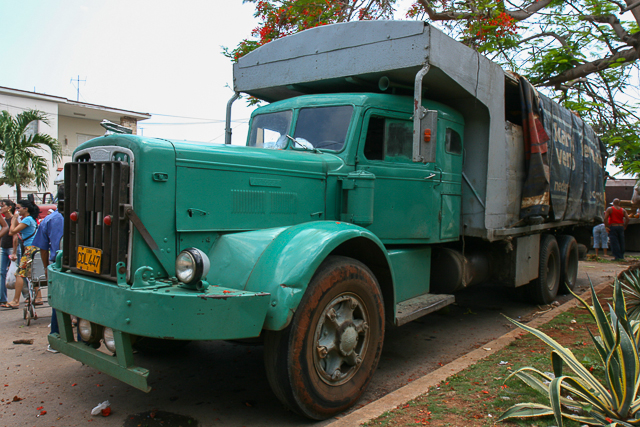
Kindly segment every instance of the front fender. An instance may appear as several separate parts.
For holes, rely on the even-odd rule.
[[[356,238],[366,238],[378,246],[385,257],[388,265],[390,264],[386,250],[381,242],[374,234],[363,228],[349,223],[330,221],[318,221],[300,224],[284,229],[275,236],[262,253],[249,276],[244,290],[266,292],[272,295],[264,326],[267,330],[281,330],[288,325],[304,293],[316,270],[329,254],[344,242]]]

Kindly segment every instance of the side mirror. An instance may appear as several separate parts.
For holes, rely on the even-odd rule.
[[[420,118],[414,121],[413,150],[413,162],[430,163],[435,162],[436,158],[437,126],[438,111],[434,110],[426,110],[421,107]]]

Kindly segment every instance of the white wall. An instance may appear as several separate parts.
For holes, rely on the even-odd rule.
[[[64,156],[71,156],[73,152],[78,146],[78,135],[84,136],[87,135],[95,137],[104,135],[105,129],[101,127],[99,121],[61,116],[59,123],[58,135],[62,150]]]

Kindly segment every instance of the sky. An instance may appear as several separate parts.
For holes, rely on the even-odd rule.
[[[139,134],[170,139],[223,143],[226,104],[232,95],[232,62],[222,54],[222,46],[233,48],[259,24],[254,16],[255,3],[243,4],[241,0],[184,0],[180,2],[163,0],[83,0],[0,0],[0,86],[59,96],[88,103],[152,114],[152,118],[139,123]],[[242,99],[234,103],[232,115],[233,143],[244,144],[252,108]],[[413,0],[399,0],[396,18],[401,19]]]
[[[79,101],[116,108],[152,114],[153,118],[139,123],[139,134],[170,139],[224,142],[224,124],[227,101],[232,97],[232,62],[222,55],[222,46],[233,48],[259,24],[254,16],[255,4],[234,0],[184,0],[179,2],[163,0],[93,0],[0,0],[0,86],[64,97],[75,101],[79,85]],[[234,103],[232,115],[235,144],[244,144],[251,110],[243,99]],[[402,18],[413,0],[398,0],[398,18]]]
[[[26,1],[0,0],[0,30],[3,40],[0,49],[0,86],[54,95],[76,100],[78,81],[71,81],[79,78],[79,101],[151,114],[152,118],[139,124],[139,134],[176,139],[224,142],[224,124],[226,104],[232,95],[232,64],[222,53],[222,46],[235,47],[258,23],[253,17],[254,4],[244,4],[239,0],[187,0],[179,2],[135,0],[84,1],[68,0]],[[251,111],[244,100],[235,102],[233,114],[236,136],[246,135],[247,121]]]

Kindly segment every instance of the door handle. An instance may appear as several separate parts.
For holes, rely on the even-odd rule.
[[[437,166],[434,167],[439,171],[440,179],[438,184],[434,185],[434,188],[442,184],[442,178],[443,172],[441,168]]]

